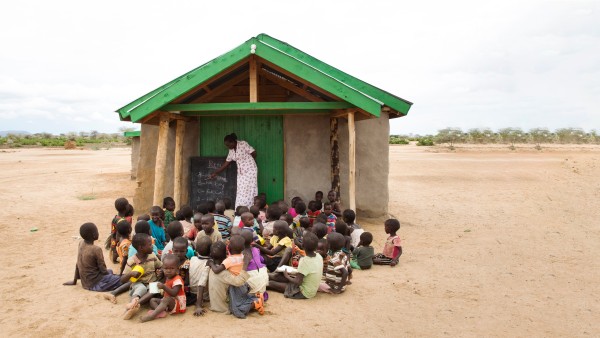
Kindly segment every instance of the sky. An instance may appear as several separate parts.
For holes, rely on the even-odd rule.
[[[444,127],[473,128],[550,128],[575,127],[587,130],[600,129],[600,1],[539,1],[535,0],[447,1],[353,1],[174,1],[23,1],[6,2],[0,12],[0,130],[60,133],[96,130],[112,134],[124,126],[139,129],[139,125],[120,121],[115,110],[188,71],[228,51],[254,36],[264,33],[286,42],[343,71],[414,103],[408,115],[391,121],[391,134],[431,134]]]

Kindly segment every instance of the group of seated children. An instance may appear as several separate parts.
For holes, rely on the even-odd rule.
[[[203,302],[210,302],[210,309],[219,312],[228,312],[243,319],[252,309],[264,314],[264,301],[268,299],[267,289],[283,293],[286,298],[299,299],[313,298],[318,292],[341,294],[351,282],[354,270],[370,269],[373,264],[396,266],[402,251],[398,231],[401,224],[395,219],[388,219],[383,226],[388,236],[382,253],[375,254],[371,243],[374,237],[355,223],[355,211],[348,209],[342,211],[335,192],[328,193],[328,201],[322,204],[323,192],[316,192],[315,199],[306,203],[299,197],[293,197],[290,208],[285,201],[277,201],[267,207],[264,196],[257,196],[252,207],[239,206],[233,211],[229,198],[201,203],[194,211],[186,205],[175,213],[175,203],[171,197],[164,198],[163,207],[155,206],[149,209],[149,215],[140,215],[132,229],[133,208],[124,197],[117,199],[114,204],[118,214],[112,219],[111,232],[106,243],[112,261],[119,264],[119,273],[114,273],[106,267],[101,249],[93,244],[98,238],[98,228],[91,222],[80,226],[82,241],[79,247],[74,279],[63,284],[74,286],[79,278],[84,289],[103,292],[103,297],[116,304],[118,295],[128,291],[130,298],[122,318],[130,319],[139,311],[141,305],[148,303],[150,310],[139,319],[143,322],[186,311],[186,306],[195,305],[194,315],[200,316],[205,313]]]

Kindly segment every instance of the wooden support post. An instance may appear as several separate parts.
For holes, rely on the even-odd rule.
[[[169,129],[169,117],[165,112],[160,115],[159,127],[158,142],[156,155],[154,188],[153,205],[160,206],[162,207],[162,202],[165,192],[165,173],[167,158],[168,137]]]
[[[258,102],[258,77],[256,57],[251,55],[249,63],[249,102]]]
[[[349,151],[349,181],[348,185],[349,191],[349,199],[348,203],[350,209],[356,211],[356,149],[355,121],[355,112],[351,110],[348,114],[348,129],[349,135],[348,139]]]
[[[331,162],[331,190],[335,190],[339,197],[340,189],[340,170],[339,155],[338,132],[338,119],[334,117],[330,117],[330,140]]]
[[[174,195],[173,197],[177,208],[181,208],[181,199],[183,188],[182,176],[183,154],[183,143],[185,132],[185,120],[176,120],[176,135],[174,165]]]

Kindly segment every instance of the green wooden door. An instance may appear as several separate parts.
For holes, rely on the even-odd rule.
[[[200,117],[200,156],[227,156],[228,150],[224,145],[223,140],[224,136],[233,132],[237,135],[238,139],[246,141],[257,150],[258,182],[258,191],[266,193],[268,203],[284,198],[284,162],[283,139],[283,121],[282,116],[224,116],[222,117]]]

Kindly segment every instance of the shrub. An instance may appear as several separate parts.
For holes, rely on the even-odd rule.
[[[417,139],[417,146],[433,146],[434,144],[434,142],[432,138],[424,137]]]

